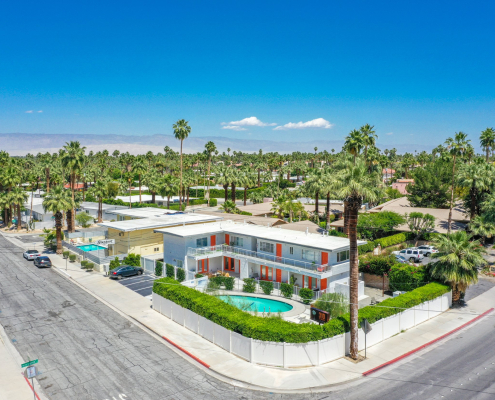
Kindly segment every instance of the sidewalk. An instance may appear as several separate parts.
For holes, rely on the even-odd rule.
[[[396,358],[443,335],[464,324],[495,305],[495,287],[470,301],[468,306],[462,309],[450,310],[432,319],[369,348],[367,352],[367,360],[355,364],[343,358],[317,367],[294,369],[286,369],[252,364],[229,353],[151,309],[151,300],[136,293],[98,273],[81,270],[79,264],[68,262],[66,271],[66,262],[62,257],[50,254],[53,265],[62,273],[84,288],[109,304],[115,309],[144,325],[159,335],[164,336],[210,366],[209,370],[205,368],[205,372],[234,385],[280,392],[289,391],[299,391],[303,392],[323,390],[328,387],[360,378],[364,372]],[[164,341],[165,344],[199,367],[196,362]]]

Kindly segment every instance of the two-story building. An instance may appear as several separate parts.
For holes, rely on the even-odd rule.
[[[213,273],[220,270],[242,279],[250,277],[277,282],[293,282],[300,287],[333,291],[335,284],[348,285],[349,269],[349,240],[344,238],[265,226],[254,225],[229,221],[222,221],[213,223],[154,230],[163,235],[164,262],[184,268],[188,279],[192,279],[198,273]],[[365,244],[361,241],[357,244]]]

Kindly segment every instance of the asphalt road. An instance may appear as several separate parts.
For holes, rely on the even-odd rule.
[[[490,316],[474,326],[431,350],[409,359],[401,365],[391,367],[373,376],[325,393],[305,394],[275,394],[239,389],[210,377],[139,328],[51,269],[38,269],[22,258],[22,251],[0,236],[0,322],[24,359],[39,358],[39,368],[42,374],[39,380],[50,399],[124,399],[128,400],[167,399],[243,399],[299,399],[358,400],[431,399],[495,399],[495,364],[494,317]]]

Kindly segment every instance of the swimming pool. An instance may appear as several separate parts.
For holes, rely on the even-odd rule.
[[[238,308],[246,311],[271,312],[271,313],[286,312],[292,310],[293,306],[287,303],[274,300],[256,297],[244,296],[227,296],[221,295],[223,296],[218,296],[219,299],[233,305]]]
[[[93,244],[88,244],[90,245],[86,245],[78,246],[78,248],[85,252],[93,251],[98,250],[103,250],[107,248]]]

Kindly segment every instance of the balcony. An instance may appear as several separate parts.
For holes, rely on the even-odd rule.
[[[229,257],[242,256],[260,264],[264,261],[269,263],[292,267],[303,270],[310,271],[317,274],[321,274],[333,270],[335,266],[324,265],[281,257],[244,249],[223,244],[221,245],[199,248],[188,248],[187,256],[197,259],[219,256],[227,256]],[[346,261],[337,265],[344,268],[347,264],[347,270],[350,262]]]

